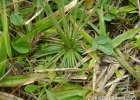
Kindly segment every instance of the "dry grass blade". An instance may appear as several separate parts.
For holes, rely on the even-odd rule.
[[[24,99],[14,96],[14,95],[2,92],[0,92],[0,99],[3,100],[24,100]]]
[[[77,0],[73,0],[73,1],[64,7],[65,12],[69,11],[71,9],[76,6]],[[33,20],[41,13],[44,8],[42,8],[42,9],[35,13],[35,15],[33,16],[23,24],[27,25],[28,24]],[[60,14],[59,10],[58,10],[54,12],[54,15],[57,17],[61,16],[60,15]],[[84,1],[82,0],[80,3],[82,3]],[[47,17],[43,19],[49,18]]]
[[[48,72],[57,71],[55,72],[59,71],[63,71],[66,72],[64,71],[69,72],[78,72],[83,70],[84,69],[76,68],[57,68],[53,69],[43,69],[37,70],[36,68],[34,72],[41,72],[39,73],[44,72]]]

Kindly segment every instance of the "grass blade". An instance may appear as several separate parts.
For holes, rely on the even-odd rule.
[[[50,18],[52,22],[52,23],[56,28],[58,32],[59,35],[65,44],[65,47],[66,45],[69,49],[71,47],[70,44],[70,43],[66,37],[63,30],[61,28],[57,21],[57,20],[53,12],[52,11],[48,2],[44,2],[46,3],[46,6],[43,5],[43,1],[42,3],[42,7],[43,6],[45,11]],[[45,7],[46,7],[46,8],[45,9]]]
[[[116,37],[111,41],[111,43],[114,48],[121,44],[122,42],[126,40],[134,37],[136,33],[138,33],[140,31],[140,27],[133,29],[131,29]]]
[[[2,17],[3,19],[3,27],[4,33],[3,34],[4,42],[8,56],[11,57],[12,57],[11,49],[10,42],[10,36],[8,32],[8,27],[7,16],[6,9],[5,0],[3,0],[3,9],[4,13]]]
[[[89,22],[89,24],[99,35],[100,33],[100,31],[93,23]]]
[[[0,52],[3,52],[1,53],[0,54],[0,76],[1,78],[4,74],[6,66],[6,62],[7,56],[6,50],[2,36],[0,36]]]
[[[106,29],[104,20],[103,11],[103,7],[101,5],[100,14],[99,24],[100,30],[100,35],[106,35]]]

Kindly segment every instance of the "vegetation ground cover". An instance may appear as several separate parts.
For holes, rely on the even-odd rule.
[[[14,97],[20,100],[89,100],[101,96],[107,98],[115,97],[118,98],[134,98],[138,100],[140,97],[140,64],[139,55],[140,43],[140,22],[139,17],[140,9],[139,0],[115,0],[64,0],[1,0],[0,3],[0,92],[1,90],[0,98],[5,99],[14,100]]]

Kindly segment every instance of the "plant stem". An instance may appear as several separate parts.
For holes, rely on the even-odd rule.
[[[120,64],[123,65],[124,68],[125,68],[132,76],[135,77],[140,84],[140,74],[138,73],[131,68],[131,66],[125,60],[122,53],[121,52],[118,48],[115,48],[116,53],[114,51],[113,53],[112,56],[114,56],[119,61]],[[116,53],[118,53],[116,54]],[[119,54],[117,55],[117,54]],[[119,55],[119,56],[118,56]]]

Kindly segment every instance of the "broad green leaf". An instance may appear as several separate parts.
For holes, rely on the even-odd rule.
[[[17,13],[13,13],[12,15],[11,13],[10,20],[13,24],[18,26],[22,24],[23,22],[23,18]]]
[[[85,95],[89,90],[87,89],[82,88],[82,87],[77,85],[67,84],[68,85],[64,85],[54,88],[52,91],[53,94],[56,95],[59,100],[68,100],[65,98],[71,98],[71,100],[73,100],[72,97],[77,96],[84,97]]]
[[[102,0],[102,4],[104,9],[107,10],[108,10],[108,9],[110,6],[112,0]]]
[[[109,12],[106,14],[106,17],[109,19],[106,21],[110,21],[115,18],[115,15]]]
[[[101,6],[100,13],[99,25],[100,29],[100,35],[106,35],[106,28],[104,20],[103,10],[103,6],[102,8]]]
[[[47,96],[48,99],[51,100],[58,100],[56,96],[51,92],[46,89],[45,89]]]
[[[96,38],[98,39],[96,39],[99,44],[106,44],[108,41],[108,37],[104,35],[101,35]]]
[[[138,33],[140,31],[140,27],[133,29],[131,29],[116,37],[111,41],[111,43],[113,47],[114,48],[121,44],[122,42],[126,40],[134,37],[136,33]]]
[[[92,46],[95,50],[96,49],[98,48],[98,44],[96,40],[94,38],[92,41]]]
[[[120,12],[119,11],[115,6],[112,6],[110,10],[111,10],[110,13],[114,14],[112,15],[116,15]]]
[[[0,81],[0,87],[13,87],[17,86],[26,85],[34,82],[38,80],[44,79],[47,75],[46,73],[32,73],[34,74],[29,74],[17,76],[9,76],[4,78],[4,79]]]
[[[113,48],[111,44],[108,43],[106,44],[99,45],[99,50],[100,50],[105,53],[105,54],[110,55],[113,53]]]
[[[81,96],[76,96],[78,95],[74,96],[71,96],[60,100],[84,100],[86,99]]]
[[[132,5],[129,5],[127,6],[122,7],[118,10],[121,12],[130,12],[136,9],[137,8]]]
[[[48,29],[44,31],[44,34],[49,34],[56,33],[58,31],[55,29]]]
[[[20,53],[28,53],[30,49],[30,46],[29,42],[25,41],[23,41],[15,43],[12,45],[14,49]]]
[[[38,86],[36,85],[28,85],[23,89],[28,93],[33,92],[37,89],[38,89]]]
[[[111,19],[106,16],[104,18],[105,21],[111,21],[113,19]]]
[[[138,7],[137,0],[129,0],[129,2],[130,2],[136,6],[137,7]]]
[[[73,84],[68,84],[66,85],[62,85],[53,89],[52,92],[54,93],[66,91],[71,90],[79,89],[83,89],[81,86]]]
[[[53,79],[57,76],[56,73],[57,72],[48,72],[48,78],[52,80]]]

